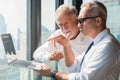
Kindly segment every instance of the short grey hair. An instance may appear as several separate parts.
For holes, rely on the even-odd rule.
[[[106,24],[107,16],[107,10],[104,4],[100,2],[96,1],[92,1],[88,3],[86,3],[81,5],[81,8],[85,6],[89,6],[90,7],[88,12],[90,16],[91,15],[93,14],[95,16],[100,16],[103,20],[104,24]]]
[[[62,13],[64,15],[70,14],[74,16],[75,18],[78,14],[77,10],[73,5],[67,4],[62,4],[64,5],[60,5],[57,9],[55,13],[55,17],[56,16],[60,13]]]

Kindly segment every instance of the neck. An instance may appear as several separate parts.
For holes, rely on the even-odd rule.
[[[102,28],[98,30],[93,34],[96,34],[91,37],[94,38],[101,32],[105,29],[107,28]]]

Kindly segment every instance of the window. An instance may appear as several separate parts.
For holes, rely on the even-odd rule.
[[[50,35],[52,33],[55,31],[55,20],[54,16],[55,12],[55,1],[54,0],[52,1],[46,0],[42,0],[41,3],[41,14],[42,12],[41,16],[42,14],[41,18],[41,22],[42,26],[41,24],[42,32],[42,41],[41,39],[42,43],[43,43],[47,41],[47,39]]]
[[[120,43],[120,29],[119,31],[120,27],[120,22],[119,24],[120,16],[119,12],[120,10],[120,3],[119,5],[120,1],[118,0],[112,1],[112,0],[111,1],[107,2],[109,1],[104,1],[105,5],[107,6],[108,14],[107,25],[110,29],[113,34]]]
[[[24,59],[26,59],[26,34],[27,36],[26,31],[27,29],[26,24],[26,20],[27,16],[26,18],[27,4],[27,0],[0,0],[0,34],[10,33],[12,36],[12,37],[14,44],[16,52],[19,57],[19,58]],[[4,69],[0,67],[0,80],[27,80],[28,75],[27,75],[29,70],[25,69],[18,68],[14,67],[5,67]],[[1,43],[0,43],[1,46],[3,44]],[[2,54],[2,50],[0,53],[1,54]],[[1,60],[1,55],[0,58]],[[22,74],[25,73],[27,74]],[[0,49],[2,49],[1,47]]]
[[[50,0],[52,1],[46,0],[41,0],[41,42],[42,44],[46,42],[48,38],[55,30],[55,20],[54,16],[55,12],[55,0]],[[53,62],[44,62],[49,65],[53,68],[55,68],[55,63]],[[43,77],[42,76],[42,80],[51,80],[51,78]]]

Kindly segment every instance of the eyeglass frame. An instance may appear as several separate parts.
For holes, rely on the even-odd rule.
[[[85,20],[90,19],[96,18],[100,16],[94,16],[92,17],[88,17],[77,19],[77,22],[81,24],[83,24]]]

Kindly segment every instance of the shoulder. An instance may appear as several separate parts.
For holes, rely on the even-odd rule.
[[[108,51],[114,50],[112,51],[116,50],[116,51],[120,49],[120,44],[113,35],[107,35],[97,44],[96,45],[98,49],[102,49]]]

